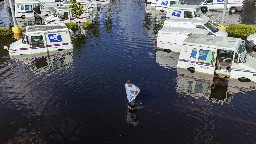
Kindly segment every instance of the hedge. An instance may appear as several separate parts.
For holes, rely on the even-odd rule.
[[[9,27],[0,27],[0,36],[4,36],[9,35],[10,31],[9,33]]]
[[[256,33],[256,26],[254,25],[238,24],[230,24],[228,27],[228,36],[231,37],[246,39],[246,37],[252,34]]]
[[[10,35],[9,27],[0,27],[0,36],[3,36]],[[73,22],[69,23],[65,23],[67,27],[68,28],[74,31],[78,30],[78,24]],[[82,23],[83,28],[85,29],[89,29],[91,28],[93,23],[91,22],[86,22]],[[26,28],[24,26],[20,28],[22,29],[22,30]]]

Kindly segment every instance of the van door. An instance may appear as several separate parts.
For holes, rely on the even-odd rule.
[[[198,48],[196,61],[195,70],[196,71],[209,74],[214,74],[215,70],[216,58],[217,54],[217,50],[215,49],[202,49]]]

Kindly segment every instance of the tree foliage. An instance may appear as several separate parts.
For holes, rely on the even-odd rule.
[[[83,6],[80,2],[76,2],[76,0],[70,0],[71,4],[69,7],[71,12],[75,18],[78,18],[83,14],[84,10],[83,12],[84,7]]]

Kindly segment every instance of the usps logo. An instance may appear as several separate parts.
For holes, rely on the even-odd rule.
[[[181,11],[179,10],[175,10],[172,12],[172,16],[176,17],[180,17],[181,13]]]
[[[52,43],[57,42],[62,42],[62,38],[61,35],[55,34],[48,34],[49,41]]]
[[[162,1],[161,5],[166,6],[168,5],[168,1],[164,0],[162,0]]]
[[[217,0],[217,2],[225,2],[225,0]]]

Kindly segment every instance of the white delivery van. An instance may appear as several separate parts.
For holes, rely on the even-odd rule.
[[[179,0],[158,0],[156,6],[156,10],[159,11],[164,12],[166,9],[174,4],[179,4],[184,3]]]
[[[88,10],[83,12],[83,13],[79,18],[75,18],[73,15],[73,13],[72,15],[68,6],[57,6],[59,7],[55,7],[53,15],[51,15],[45,18],[45,20],[44,20],[46,24],[53,24],[62,23],[79,22],[86,22],[88,17],[88,12],[87,12]]]
[[[175,27],[167,28],[165,27],[158,31],[157,38],[155,45],[157,48],[166,50],[170,50],[174,52],[180,52],[180,48],[183,41],[187,38],[189,34],[194,33],[200,34],[204,34],[206,35],[210,33],[206,30],[193,28],[185,28]]]
[[[245,42],[241,38],[223,37],[208,35],[196,34],[192,34],[183,42],[180,53],[177,67],[186,69],[192,73],[203,73],[213,75],[217,75],[220,77],[224,77],[238,80],[242,82],[249,82],[251,81],[256,82],[256,66],[255,59],[256,61],[255,55],[248,54],[245,47]]]
[[[204,13],[211,10],[211,11],[213,10],[217,11],[221,11],[225,8],[224,7],[225,0],[205,0],[199,4],[201,8],[201,11]],[[241,11],[243,10],[244,0],[228,0],[227,5],[227,9],[233,13],[235,13],[237,11]]]
[[[41,16],[48,16],[50,13],[50,11],[43,8],[42,3],[41,5],[40,1],[36,0],[15,0],[15,18],[22,18],[22,19],[35,17],[35,15],[36,13]]]
[[[221,30],[220,30],[209,22],[210,21],[199,19],[168,19],[166,20],[165,21],[163,27],[169,27],[167,28],[174,27],[190,28],[194,28],[208,30],[213,35],[219,36],[223,36],[227,37],[228,36],[227,32],[225,32]]]
[[[202,13],[201,12],[200,7],[197,5],[193,5],[179,4],[175,4],[171,6],[166,9],[166,19],[172,18],[175,19],[175,18],[178,19],[188,19],[196,17],[200,17]]]
[[[52,7],[61,6],[61,3],[65,0],[40,0],[41,4],[46,8]]]

